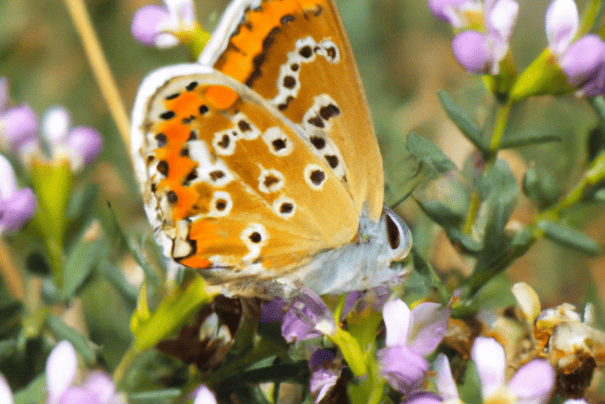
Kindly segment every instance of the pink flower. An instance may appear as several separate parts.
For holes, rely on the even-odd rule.
[[[6,148],[12,151],[19,153],[36,145],[38,141],[37,137],[38,127],[38,118],[30,107],[26,104],[22,104],[16,107],[6,108],[9,98],[8,93],[9,89],[8,80],[5,78],[0,78],[0,143]]]
[[[99,132],[90,127],[82,126],[71,127],[71,121],[69,113],[64,107],[53,107],[46,112],[43,119],[42,128],[42,134],[54,159],[60,158],[64,156],[69,159],[71,169],[75,172],[92,163],[101,151],[102,145],[102,138]]]
[[[0,182],[0,234],[7,230],[12,231],[18,231],[34,214],[36,206],[36,196],[31,188],[18,189],[16,183],[16,178],[12,166],[4,156],[0,155],[0,178],[3,178]]]
[[[135,13],[131,27],[131,32],[136,40],[148,46],[155,46],[159,48],[165,48],[174,46],[179,43],[178,34],[180,31],[191,30],[195,30],[196,23],[196,19],[194,6],[192,0],[164,0],[165,7],[152,5],[144,6]]]
[[[424,303],[417,305],[411,312],[403,301],[398,299],[384,304],[383,314],[386,330],[386,347],[377,352],[382,369],[381,373],[392,387],[404,393],[408,393],[420,382],[429,368],[429,362],[424,358],[435,350],[443,338],[447,330],[447,324],[449,317],[449,309],[443,309],[438,303]]]
[[[582,95],[592,96],[605,93],[605,43],[599,36],[591,34],[582,36],[575,41],[579,27],[579,17],[577,7],[573,0],[554,0],[549,4],[546,14],[545,25],[550,51],[557,60],[559,65],[565,74],[570,85],[579,88]]]
[[[466,31],[460,33],[452,40],[452,48],[454,55],[460,64],[469,72],[475,74],[486,74],[497,75],[499,71],[499,63],[506,56],[509,46],[509,42],[518,14],[518,3],[514,0],[485,0],[484,5],[483,18],[486,32]]]
[[[66,341],[62,341],[52,350],[46,364],[46,380],[48,395],[47,404],[77,404],[81,403],[96,404],[126,404],[125,397],[121,394],[117,394],[111,378],[107,374],[98,371],[89,374],[83,384],[73,385],[76,376],[77,368],[77,358],[75,350],[70,343]]]

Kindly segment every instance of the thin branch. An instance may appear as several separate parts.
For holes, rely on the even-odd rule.
[[[111,113],[115,121],[126,147],[130,148],[130,126],[129,119],[115,82],[95,32],[92,26],[90,18],[84,5],[82,0],[64,0],[67,6],[73,21],[81,38],[90,64],[103,96],[109,107]]]

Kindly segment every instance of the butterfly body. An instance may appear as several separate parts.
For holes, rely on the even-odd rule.
[[[349,46],[333,2],[324,0],[238,0],[232,3],[197,63],[163,68],[146,77],[139,91],[133,113],[132,142],[133,157],[148,216],[166,256],[187,267],[198,269],[210,282],[225,285],[226,294],[271,296],[292,294],[301,285],[308,285],[319,293],[337,293],[376,286],[404,275],[404,270],[397,266],[390,268],[390,262],[408,254],[411,240],[407,226],[391,212],[382,208],[383,188],[382,163],[362,90]]]

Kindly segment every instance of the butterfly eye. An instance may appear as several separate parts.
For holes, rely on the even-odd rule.
[[[391,259],[398,260],[405,258],[408,254],[411,248],[412,238],[411,233],[407,225],[393,212],[385,207],[384,211],[386,226],[386,238],[391,250]]]

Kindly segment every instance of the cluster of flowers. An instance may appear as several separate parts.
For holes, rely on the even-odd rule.
[[[46,112],[42,120],[41,129],[37,116],[27,104],[11,107],[7,106],[9,99],[9,87],[7,78],[0,78],[0,145],[3,151],[21,160],[26,167],[33,161],[61,162],[67,159],[71,170],[75,172],[92,163],[100,152],[102,145],[101,135],[93,128],[82,126],[71,127],[69,114],[63,107],[53,107]],[[0,234],[6,231],[17,231],[33,216],[36,206],[36,196],[31,188],[19,189],[12,165],[5,156],[0,155],[0,176],[3,180],[0,184]]]
[[[575,357],[596,358],[605,342],[602,333],[590,327],[587,318],[582,322],[572,306],[567,304],[542,311],[536,293],[527,284],[515,284],[513,291],[528,329],[526,336],[540,345],[538,357],[527,356],[520,361],[505,354],[505,346],[518,346],[520,341],[507,343],[506,331],[499,335],[497,321],[485,328],[484,336],[475,338],[469,353],[476,367],[481,383],[481,393],[484,403],[497,403],[544,404],[550,399],[559,376],[573,371],[572,366],[585,368],[586,363],[578,363]],[[448,333],[449,309],[428,301],[416,305],[410,310],[404,302],[398,299],[385,302],[390,293],[374,293],[379,297],[372,302],[373,310],[381,310],[386,332],[385,347],[376,352],[377,363],[382,376],[393,388],[406,396],[402,404],[462,403],[450,367],[448,357],[441,352],[433,362],[433,372],[429,372],[431,366],[428,359]],[[287,342],[292,343],[335,334],[337,327],[334,317],[322,299],[309,289],[303,289],[284,314],[282,301],[278,299],[264,305],[261,315],[262,322],[281,322],[281,332]],[[341,375],[343,363],[340,353],[318,348],[309,355],[310,389],[317,403],[325,397]],[[349,294],[341,319],[357,305],[367,305],[360,292]],[[425,389],[430,378],[438,394]],[[571,399],[564,404],[587,403],[582,399]],[[514,374],[510,375],[510,368],[518,369]]]
[[[87,372],[81,371],[78,367],[78,357],[72,345],[67,341],[61,341],[52,350],[47,360],[45,370],[47,395],[46,404],[78,404],[82,403],[95,404],[128,404],[124,393],[118,393],[109,375],[101,371]],[[216,404],[216,400],[213,394],[206,386],[202,385],[193,394],[195,404]],[[0,373],[0,402],[4,404],[14,404],[12,392],[5,378]]]
[[[483,2],[478,0],[428,0],[429,6],[434,16],[449,23],[457,33],[452,42],[452,50],[459,63],[470,73],[497,75],[500,71],[500,62],[509,54],[509,43],[519,10],[519,4],[514,0],[487,0]],[[548,42],[548,46],[552,59],[562,70],[571,86],[577,89],[579,94],[589,96],[605,94],[605,43],[598,35],[590,34],[578,37],[580,19],[574,0],[553,0],[546,9],[545,26]]]

